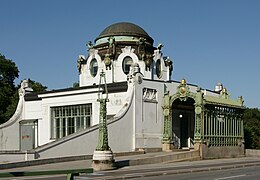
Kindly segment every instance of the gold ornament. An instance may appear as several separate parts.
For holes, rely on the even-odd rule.
[[[186,85],[186,80],[184,79],[182,79],[181,82],[182,85]]]

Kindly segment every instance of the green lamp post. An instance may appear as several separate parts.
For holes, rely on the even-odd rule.
[[[114,160],[113,153],[110,148],[108,144],[108,140],[107,121],[107,112],[106,103],[109,101],[108,96],[108,92],[106,82],[105,74],[103,70],[100,74],[100,78],[98,90],[98,98],[97,100],[100,104],[100,108],[99,127],[99,131],[98,144],[94,152],[93,157],[92,167],[96,170],[104,170],[113,169],[114,167]],[[103,97],[103,93],[101,91],[101,84],[104,84],[105,96],[106,97]]]

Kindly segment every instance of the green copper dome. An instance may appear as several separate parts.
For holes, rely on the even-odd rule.
[[[141,38],[141,37],[146,39],[146,40],[152,44],[153,44],[153,40],[148,34],[145,30],[140,27],[139,26],[132,23],[124,22],[119,22],[121,23],[116,23],[109,26],[103,30],[100,34],[95,40],[95,42],[100,39],[105,37],[118,36],[128,36]]]

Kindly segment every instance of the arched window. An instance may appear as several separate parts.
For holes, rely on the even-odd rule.
[[[97,74],[98,68],[98,64],[96,59],[95,58],[91,60],[90,65],[90,72],[93,77],[95,77]]]
[[[132,65],[133,61],[131,57],[127,56],[126,56],[123,61],[122,65],[123,71],[125,74],[128,74],[130,70],[130,66]]]
[[[158,78],[161,78],[162,74],[161,64],[161,60],[159,58],[156,62],[156,74]]]

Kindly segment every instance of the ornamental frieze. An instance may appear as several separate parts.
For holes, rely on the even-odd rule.
[[[146,102],[158,102],[157,99],[157,93],[156,89],[154,89],[144,88],[143,91],[143,100]]]

